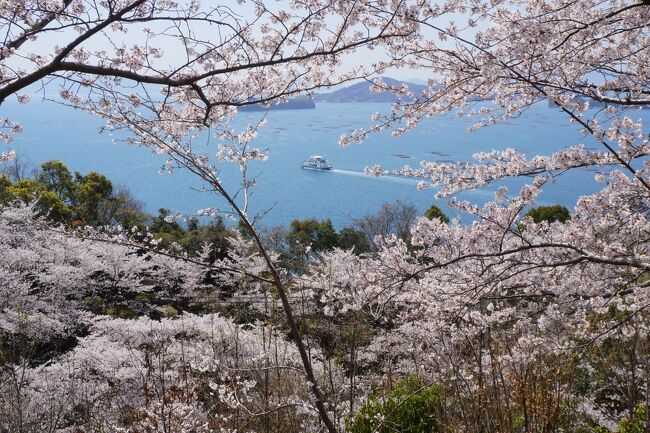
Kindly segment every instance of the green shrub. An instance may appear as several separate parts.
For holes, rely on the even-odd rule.
[[[366,402],[357,412],[354,417],[346,421],[346,428],[349,433],[435,433],[441,431],[439,420],[442,409],[441,405],[440,390],[438,386],[427,386],[417,377],[409,376],[395,384],[390,391],[384,394],[377,392],[372,393]]]
[[[338,233],[338,245],[340,248],[348,250],[354,247],[354,252],[357,254],[362,254],[370,252],[371,247],[366,235],[363,231],[357,230],[351,227],[345,227]]]
[[[539,223],[543,221],[550,223],[557,221],[563,223],[569,220],[570,216],[569,210],[565,207],[561,205],[555,205],[553,206],[541,206],[534,208],[530,209],[525,215],[531,217],[535,223]]]
[[[134,299],[137,303],[138,302],[149,304],[156,304],[160,302],[160,300],[152,293],[147,292],[143,292],[137,294]]]
[[[82,301],[84,308],[96,314],[103,314],[105,311],[105,300],[99,297],[87,296]]]
[[[642,404],[638,405],[632,418],[626,418],[621,421],[618,428],[618,433],[645,433],[647,426],[647,414],[646,407]]]
[[[449,219],[440,209],[440,208],[435,205],[432,205],[424,214],[425,217],[430,220],[436,218],[440,219],[443,223],[449,223]]]
[[[111,307],[106,310],[106,314],[107,314],[114,318],[129,319],[134,319],[139,317],[138,312],[124,305],[116,305]]]

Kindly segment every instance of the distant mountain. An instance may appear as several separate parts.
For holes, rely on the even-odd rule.
[[[260,104],[241,106],[238,110],[242,112],[252,112],[267,111],[284,110],[307,109],[315,109],[315,102],[310,98],[306,96],[299,96],[289,99],[288,101],[272,105],[268,107]]]
[[[282,103],[272,105],[267,107],[261,104],[248,105],[239,107],[239,111],[244,112],[251,112],[300,109],[311,109],[315,108],[315,102],[349,103],[356,102],[373,102],[386,103],[395,102],[397,99],[395,95],[389,92],[373,92],[369,90],[371,82],[363,81],[352,85],[344,87],[335,86],[336,90],[326,93],[319,93],[314,95],[312,99],[306,96],[298,96]],[[386,77],[382,78],[386,84],[393,86],[401,86],[404,82],[415,95],[420,94],[427,86],[410,82],[406,82]]]
[[[412,83],[422,85],[426,85],[428,84],[428,80],[419,78],[408,78],[404,80],[404,81],[408,83]]]
[[[337,103],[360,102],[393,102],[397,100],[396,96],[389,92],[376,93],[369,90],[371,83],[364,81],[327,93],[321,93],[314,95],[315,102],[333,102]],[[408,85],[410,91],[417,95],[421,93],[427,87],[423,85],[399,81],[385,76],[383,79],[386,84],[393,86],[399,86],[404,83]]]

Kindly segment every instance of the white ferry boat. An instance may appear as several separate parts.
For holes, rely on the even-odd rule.
[[[335,167],[323,157],[319,155],[312,155],[309,159],[302,162],[301,163],[302,168],[312,170],[331,170]]]

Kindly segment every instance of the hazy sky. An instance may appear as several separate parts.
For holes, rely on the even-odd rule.
[[[44,37],[25,45],[31,52],[40,53],[52,53],[56,46],[61,46],[78,35],[68,30],[55,33],[49,33]],[[343,56],[343,69],[347,69],[358,64],[369,64],[381,58],[382,54],[380,50],[370,50],[366,48],[362,48],[352,55]],[[139,30],[133,30],[125,34],[111,34],[112,42],[117,45],[123,42],[127,45],[135,43],[144,44],[146,39],[142,30],[145,26],[155,28],[156,24],[141,25]],[[167,45],[161,41],[154,43],[165,48],[166,53],[163,59],[169,65],[173,64],[175,60],[185,57],[184,50],[179,46]],[[399,70],[392,70],[384,74],[392,77],[402,79],[415,78],[421,80],[428,78],[427,71]],[[105,50],[110,49],[111,43],[106,39],[98,35],[85,45],[88,49]],[[232,3],[232,10],[246,19],[253,16],[250,9]],[[216,31],[214,27],[206,27],[199,30],[204,38],[209,39]],[[272,1],[268,3],[280,6],[285,5],[287,1],[274,2]],[[24,62],[17,59],[19,64],[26,66]]]

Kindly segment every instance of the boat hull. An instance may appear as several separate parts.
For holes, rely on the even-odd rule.
[[[329,171],[333,170],[334,167],[312,167],[302,166],[302,168],[306,170],[321,171]]]

